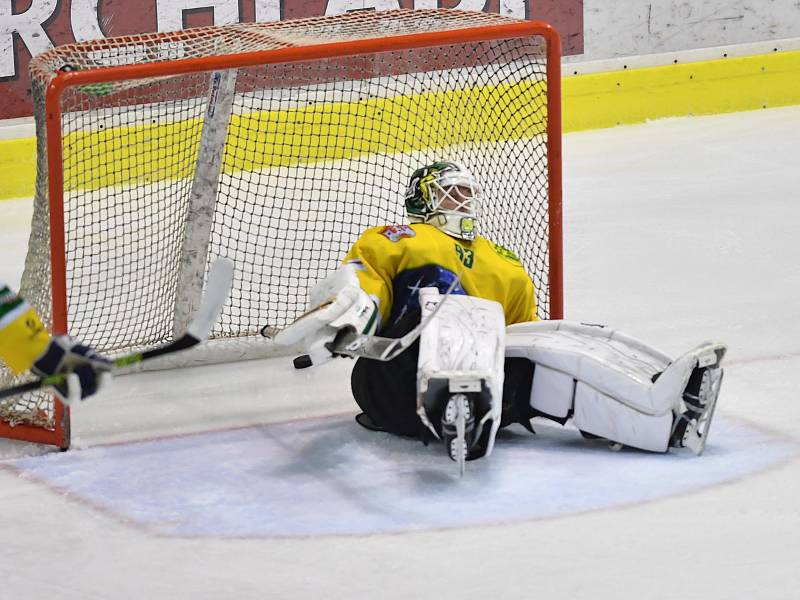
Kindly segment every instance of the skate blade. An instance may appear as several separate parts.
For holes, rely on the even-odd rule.
[[[700,456],[704,451],[720,391],[724,371],[721,369],[714,369],[706,372],[709,376],[708,407],[704,413],[697,419],[688,425],[684,436],[683,445],[691,450],[695,455]]]
[[[464,477],[466,461],[468,452],[466,438],[466,423],[469,416],[469,411],[468,400],[462,395],[457,395],[450,399],[445,409],[448,421],[455,424],[456,432],[456,436],[450,442],[447,449],[450,458],[456,462],[458,466],[460,477]]]

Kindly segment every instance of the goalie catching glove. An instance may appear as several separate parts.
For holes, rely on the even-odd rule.
[[[66,335],[53,336],[50,342],[41,356],[33,363],[31,370],[42,378],[59,374],[66,376],[64,381],[54,386],[57,395],[62,402],[67,405],[97,393],[111,378],[112,363],[89,347]]]
[[[380,314],[375,300],[361,289],[354,265],[343,266],[327,278],[317,283],[311,290],[309,296],[309,310],[287,327],[271,336],[278,345],[291,346],[300,345],[308,355],[312,364],[317,365],[327,362],[334,356],[332,349],[335,341],[342,335],[371,335],[375,333],[380,319]]]

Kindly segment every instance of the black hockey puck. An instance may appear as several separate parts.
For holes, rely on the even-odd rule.
[[[293,362],[295,369],[304,369],[312,366],[312,362],[309,355],[301,355],[294,358]]]

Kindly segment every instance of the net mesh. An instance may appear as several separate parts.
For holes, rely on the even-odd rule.
[[[304,311],[309,287],[335,269],[364,228],[406,222],[402,198],[410,174],[418,167],[441,159],[461,162],[474,172],[486,193],[478,233],[516,252],[536,284],[539,316],[549,317],[546,45],[540,37],[456,43],[238,68],[219,170],[208,175],[217,182],[204,264],[223,256],[235,261],[235,277],[231,296],[211,334],[218,339],[255,336],[264,324],[283,327]],[[70,333],[109,355],[172,340],[193,181],[207,169],[198,159],[213,73],[202,71],[67,87],[61,98],[67,315]],[[59,69],[86,70],[125,65],[257,52],[272,49],[514,22],[493,14],[426,10],[365,13],[265,24],[244,24],[70,45],[55,49],[32,62],[39,154],[35,211],[21,292],[51,324],[47,151],[44,126],[44,90]],[[9,422],[30,422],[52,428],[52,400],[40,393],[0,404],[0,417]]]

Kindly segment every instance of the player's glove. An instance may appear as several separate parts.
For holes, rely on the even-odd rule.
[[[40,357],[33,363],[31,370],[41,377],[45,377],[57,374],[62,374],[66,377],[64,382],[55,386],[55,391],[62,402],[68,405],[78,400],[82,400],[98,392],[110,379],[112,363],[106,358],[96,352],[91,348],[66,335],[53,336],[48,346]]]

